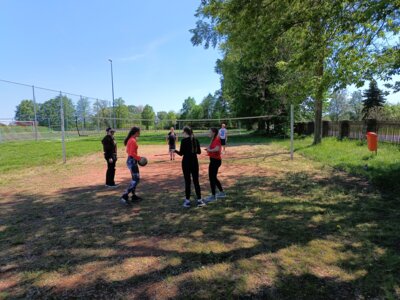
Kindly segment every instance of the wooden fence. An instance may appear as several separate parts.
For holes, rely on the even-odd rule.
[[[378,121],[374,119],[370,119],[363,121],[338,121],[340,122],[323,121],[323,137],[333,136],[341,139],[345,138],[356,139],[365,139],[366,133],[371,131],[377,133],[379,141],[400,144],[400,122]],[[299,135],[312,135],[314,132],[314,122],[300,122],[295,124],[295,132]]]

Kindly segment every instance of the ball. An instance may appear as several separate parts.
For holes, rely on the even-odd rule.
[[[141,157],[141,158],[138,162],[139,165],[142,166],[146,166],[148,162],[147,158],[145,157]]]

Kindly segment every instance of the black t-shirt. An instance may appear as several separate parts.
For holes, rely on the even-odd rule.
[[[168,135],[168,144],[171,145],[175,145],[176,139],[176,134],[171,132],[169,132]]]
[[[104,153],[105,158],[107,159],[111,158],[116,159],[117,153],[117,145],[114,139],[114,138],[109,135],[106,135],[103,139],[102,141]]]
[[[195,137],[193,141],[192,141],[190,137],[188,137],[181,140],[180,149],[180,150],[175,152],[179,155],[183,157],[183,161],[197,161],[197,155],[202,153],[201,152],[200,144],[199,142]]]

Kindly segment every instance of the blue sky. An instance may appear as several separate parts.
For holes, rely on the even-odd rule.
[[[221,56],[217,50],[205,50],[201,47],[193,47],[190,41],[191,35],[188,30],[195,26],[196,19],[194,16],[199,0],[151,0],[145,1],[131,0],[117,1],[91,0],[84,1],[0,0],[0,35],[2,44],[0,48],[0,79],[14,81],[104,99],[111,100],[111,87],[109,58],[113,59],[115,97],[122,97],[127,104],[140,105],[150,104],[156,111],[165,110],[179,110],[182,106],[183,100],[190,96],[194,97],[198,103],[209,93],[214,93],[219,87],[219,76],[214,72],[215,60]],[[7,84],[0,82],[0,118],[12,118],[17,104],[23,99],[32,99],[31,88]],[[41,103],[55,96],[55,93],[37,91],[37,101]],[[399,93],[388,97],[390,103],[400,103]]]
[[[193,47],[190,41],[191,35],[188,31],[195,26],[196,19],[194,14],[199,2],[194,0],[104,1],[54,1],[0,0],[0,33],[2,44],[0,48],[0,79],[32,84],[43,87],[111,100],[110,57],[113,61],[115,97],[122,97],[127,104],[140,105],[150,104],[156,111],[165,110],[179,110],[187,97],[192,96],[199,102],[210,92],[214,93],[220,86],[219,77],[214,71],[215,61],[220,56],[218,50],[205,50],[201,47]],[[0,82],[0,99],[1,103],[0,118],[14,117],[15,106],[23,99],[32,99],[31,88],[14,86]],[[37,91],[37,102],[45,102],[53,94]]]

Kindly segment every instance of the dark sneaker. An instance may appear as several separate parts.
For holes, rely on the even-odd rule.
[[[185,198],[183,205],[183,207],[188,208],[190,208],[191,204],[190,200],[186,199]]]
[[[131,204],[128,198],[128,197],[129,196],[124,194],[120,199],[120,203],[126,206],[129,206]]]
[[[144,199],[140,197],[135,194],[133,194],[131,198],[132,201],[140,201]]]
[[[202,199],[198,199],[197,202],[197,207],[202,207],[206,205],[206,204]]]
[[[106,184],[105,186],[109,188],[115,188],[119,186],[118,184]]]

